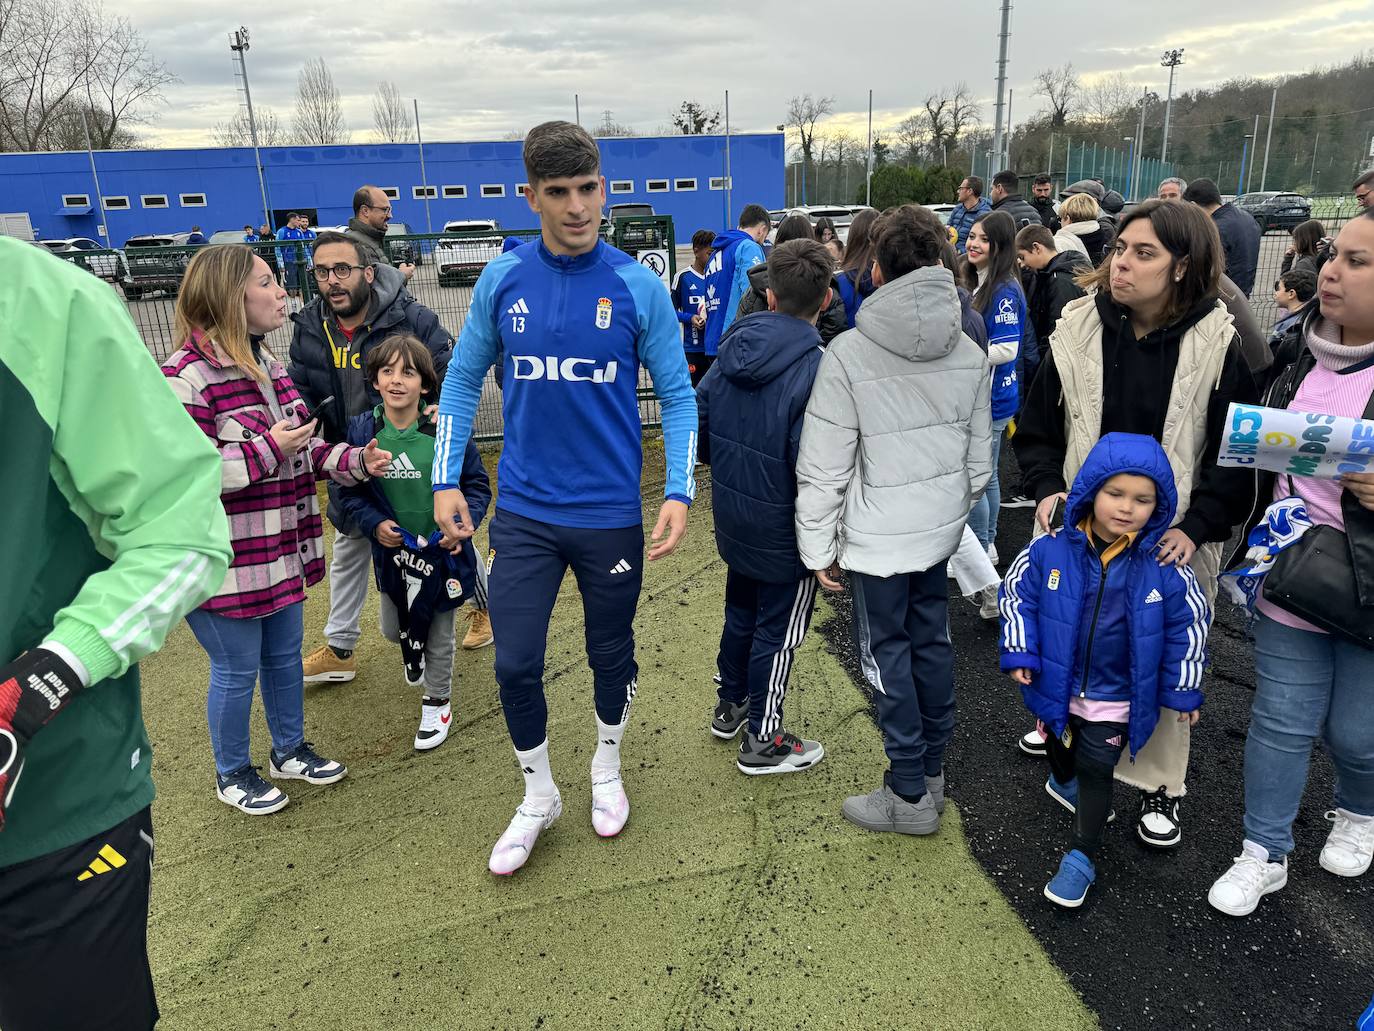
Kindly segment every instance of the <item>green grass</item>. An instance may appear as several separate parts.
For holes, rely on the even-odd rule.
[[[553,767],[565,800],[564,818],[542,837],[530,865],[509,879],[486,872],[488,851],[521,797],[522,784],[499,708],[490,648],[456,659],[455,729],[443,747],[422,757],[412,750],[419,694],[403,685],[398,650],[370,632],[363,640],[358,678],[349,685],[307,690],[307,735],[323,753],[349,763],[349,777],[327,789],[287,782],[292,803],[278,815],[250,820],[215,800],[204,708],[207,661],[183,623],[143,669],[147,718],[155,746],[157,854],[150,931],[151,956],[166,1029],[389,1028],[1092,1028],[1098,1025],[969,854],[953,804],[938,835],[923,839],[863,833],[838,816],[842,797],[875,786],[885,762],[863,698],[813,632],[798,657],[788,698],[789,725],[826,743],[827,757],[814,771],[785,777],[745,778],[734,769],[732,748],[706,733],[725,575],[710,534],[709,488],[705,486],[679,553],[649,567],[636,625],[640,689],[623,752],[633,815],[621,838],[603,842],[590,828],[588,767],[595,737],[578,598],[568,578],[550,627],[547,682]],[[318,641],[328,602],[324,584],[306,602],[307,648]],[[266,765],[267,733],[257,708],[253,733],[255,759]],[[652,523],[658,490],[646,484],[646,522]],[[374,590],[363,623],[377,625]]]

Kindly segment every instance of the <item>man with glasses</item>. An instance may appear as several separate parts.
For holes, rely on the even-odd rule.
[[[386,229],[392,214],[391,201],[379,188],[371,185],[363,185],[355,193],[353,199],[353,216],[347,224],[346,234],[358,243],[367,263],[381,263],[397,267],[409,282],[415,270],[414,264],[409,262],[393,263],[385,245]]]
[[[1374,167],[1363,173],[1354,183],[1352,189],[1356,200],[1361,210],[1369,209],[1374,203],[1374,199],[1371,199],[1371,191],[1374,191]]]
[[[411,333],[428,347],[441,381],[452,351],[454,339],[431,310],[418,302],[405,289],[405,275],[388,265],[368,262],[357,240],[340,232],[324,231],[315,240],[313,256],[317,296],[290,318],[294,324],[288,371],[303,400],[312,409],[328,396],[335,400],[320,413],[319,435],[331,443],[343,441],[349,419],[373,409],[381,400],[365,374],[367,354],[373,345],[394,334]],[[330,611],[325,630],[326,643],[304,658],[305,682],[332,683],[350,681],[356,676],[355,650],[371,567],[371,543],[342,512],[335,484],[330,483],[327,515],[337,530],[329,569]]]
[[[957,232],[956,248],[960,254],[964,253],[968,233],[974,223],[985,214],[991,211],[991,204],[982,196],[984,184],[979,176],[969,175],[963,179],[957,189],[957,203],[949,217],[948,226]]]

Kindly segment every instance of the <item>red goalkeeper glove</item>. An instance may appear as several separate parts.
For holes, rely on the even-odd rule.
[[[0,667],[0,831],[5,825],[5,811],[13,796],[24,763],[23,750],[31,737],[68,704],[83,687],[80,679],[65,661],[52,651],[39,647],[26,652],[10,663]]]

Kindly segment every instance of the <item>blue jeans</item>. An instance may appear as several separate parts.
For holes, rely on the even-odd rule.
[[[1374,652],[1332,636],[1289,627],[1261,614],[1255,628],[1256,688],[1245,752],[1245,837],[1268,849],[1273,860],[1293,851],[1292,827],[1305,789],[1312,746],[1319,738],[1324,740],[1335,768],[1335,805],[1358,815],[1374,815],[1374,711],[1369,693],[1374,682]]]
[[[297,747],[304,739],[302,643],[303,639],[303,603],[296,603],[266,617],[237,619],[196,609],[186,619],[198,641],[210,656],[210,679],[206,710],[216,767],[221,776],[231,774],[250,763],[249,725],[254,685],[260,681],[266,719],[275,751],[281,755]]]
[[[1012,419],[993,420],[992,465],[992,475],[984,494],[971,508],[967,523],[985,549],[996,542],[998,517],[1000,510],[1000,484],[999,473],[1000,455],[1005,429]]]

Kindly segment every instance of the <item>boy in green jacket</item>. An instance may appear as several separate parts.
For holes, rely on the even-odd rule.
[[[145,944],[151,864],[151,751],[141,714],[137,660],[160,647],[169,629],[222,583],[230,556],[226,518],[220,500],[221,458],[169,389],[114,291],[87,273],[17,240],[0,240],[0,406],[7,430],[0,472],[6,502],[0,509],[0,821],[0,1026],[9,1031],[76,1027],[151,1028],[158,1016]]]

